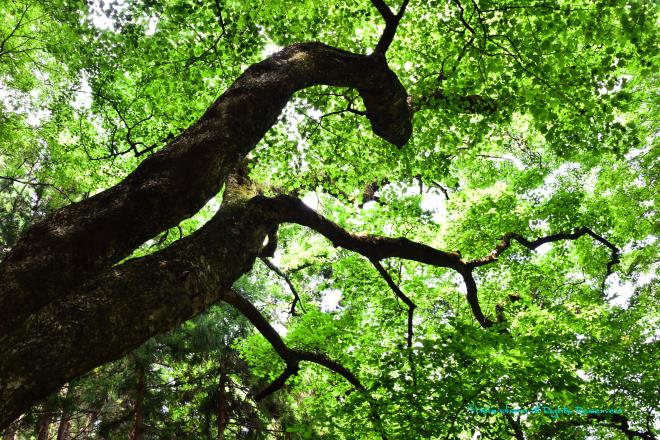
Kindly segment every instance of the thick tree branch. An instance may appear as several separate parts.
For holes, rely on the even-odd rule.
[[[289,46],[265,60],[248,68],[199,120],[162,150],[148,157],[121,183],[93,197],[65,207],[31,227],[0,264],[0,311],[0,335],[38,309],[129,255],[139,245],[197,212],[220,189],[228,174],[256,144],[273,124],[293,93],[301,89],[319,84],[356,88],[363,99],[374,133],[401,147],[410,137],[412,129],[406,91],[382,58],[353,54],[318,43],[302,43]]]
[[[535,249],[545,243],[562,240],[573,240],[587,234],[607,247],[613,252],[608,268],[608,276],[612,265],[618,263],[619,253],[618,248],[602,237],[587,228],[581,228],[572,233],[562,233],[546,236],[533,241],[528,240],[518,234],[512,233],[507,234],[491,253],[485,257],[465,262],[458,253],[442,251],[404,238],[392,238],[376,236],[363,236],[351,234],[335,223],[318,214],[298,199],[284,195],[271,199],[275,216],[281,222],[292,222],[311,228],[329,239],[335,245],[359,253],[373,262],[393,257],[406,259],[435,266],[453,269],[461,275],[466,287],[466,298],[476,319],[482,327],[489,328],[495,323],[483,314],[478,297],[478,289],[473,273],[474,269],[494,262],[511,244],[514,239],[529,249]]]
[[[495,323],[484,315],[481,308],[478,297],[478,290],[476,282],[473,275],[472,270],[465,268],[459,271],[463,279],[466,287],[466,298],[473,314],[480,325],[484,328],[489,328]]]
[[[394,238],[366,235],[359,235],[351,234],[335,223],[320,215],[306,205],[299,199],[289,196],[281,195],[271,199],[275,216],[281,222],[296,223],[308,227],[325,236],[336,246],[359,253],[369,259],[378,261],[388,258],[402,258],[432,265],[438,267],[445,267],[458,270],[465,266],[458,253],[442,251],[426,245],[414,242],[405,238]]]
[[[278,228],[276,225],[268,234],[268,241],[266,245],[262,249],[259,256],[263,259],[272,258],[277,250],[278,238],[277,239]]]
[[[442,251],[404,238],[394,238],[375,236],[363,236],[351,234],[335,223],[318,214],[297,198],[281,195],[271,200],[275,216],[282,222],[292,222],[308,227],[325,236],[336,246],[356,252],[366,257],[371,261],[378,261],[388,258],[401,258],[435,266],[449,268],[461,274],[465,282],[467,290],[467,300],[477,321],[485,328],[490,327],[493,323],[482,314],[477,295],[477,286],[472,274],[471,270],[461,258],[459,253]]]
[[[173,328],[201,312],[220,299],[221,295],[243,274],[250,270],[267,234],[276,223],[268,218],[267,205],[263,196],[246,200],[236,197],[226,197],[218,213],[199,230],[164,249],[144,257],[133,259],[111,268],[42,308],[0,338],[0,427],[5,426],[35,402],[60,388],[63,384],[103,363],[116,359],[140,345],[150,337]]]

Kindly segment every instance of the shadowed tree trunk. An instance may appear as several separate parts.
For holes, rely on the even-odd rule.
[[[217,425],[218,433],[217,440],[225,440],[225,432],[227,424],[227,410],[226,387],[227,376],[226,369],[226,357],[223,356],[220,362],[219,371],[218,397],[217,400]]]
[[[58,426],[57,436],[57,440],[66,440],[70,439],[71,418],[67,406],[66,397],[69,395],[70,391],[69,385],[65,385],[61,392],[61,396],[63,397],[64,403],[63,407],[61,411],[60,420]]]
[[[17,427],[12,424],[6,429],[3,435],[3,440],[18,440]]]
[[[57,440],[66,440],[70,439],[70,428],[71,424],[70,417],[67,412],[63,412],[58,426]]]
[[[39,419],[37,424],[36,433],[37,440],[49,440],[49,433],[52,414],[48,411],[44,410]]]

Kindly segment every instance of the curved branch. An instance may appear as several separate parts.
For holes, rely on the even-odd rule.
[[[393,238],[369,235],[361,235],[351,234],[335,223],[320,215],[297,198],[285,195],[279,195],[271,200],[274,216],[281,222],[289,222],[308,227],[323,235],[330,240],[335,247],[339,247],[356,252],[372,260],[379,261],[388,258],[402,258],[439,267],[446,267],[458,271],[465,266],[458,253],[439,250],[429,246],[412,241],[406,238]]]
[[[363,392],[366,390],[357,377],[348,369],[335,361],[317,353],[302,351],[295,351],[296,354],[301,361],[305,361],[312,362],[325,367],[330,370],[335,372],[343,377],[357,389]]]
[[[620,249],[603,237],[595,233],[590,229],[585,227],[581,227],[570,233],[559,233],[546,236],[530,241],[516,233],[506,233],[500,242],[491,253],[484,257],[472,260],[466,263],[467,267],[471,269],[489,264],[497,261],[498,257],[508,249],[511,245],[512,240],[516,241],[527,249],[534,250],[544,244],[564,240],[575,240],[585,235],[588,235],[608,248],[611,252],[610,259],[607,264],[606,272],[601,285],[601,291],[604,291],[604,287],[606,280],[612,273],[612,267],[620,262]]]
[[[295,308],[298,303],[300,303],[303,313],[305,312],[300,296],[297,290],[290,279],[289,276],[272,263],[268,258],[262,257],[261,259],[264,264],[271,270],[279,276],[284,279],[289,288],[294,296],[294,300],[291,305],[290,313],[293,317],[297,314]]]
[[[412,346],[413,330],[413,314],[417,306],[411,299],[402,292],[382,265],[376,260],[370,260],[371,262],[380,274],[385,280],[388,285],[398,298],[404,302],[408,308],[408,320],[407,343],[409,350]]]
[[[435,266],[453,269],[461,275],[466,285],[466,297],[474,316],[482,327],[489,328],[495,323],[483,314],[478,297],[478,289],[473,274],[474,269],[494,262],[505,251],[509,248],[513,239],[532,250],[546,243],[563,240],[573,240],[587,234],[613,251],[606,276],[611,273],[611,267],[619,261],[619,249],[609,241],[585,227],[570,233],[558,233],[530,241],[515,233],[508,233],[490,254],[482,258],[468,261],[463,260],[458,252],[447,252],[404,238],[393,238],[377,236],[351,234],[335,223],[322,216],[296,198],[284,194],[270,200],[274,214],[278,221],[295,223],[308,227],[325,236],[336,246],[359,253],[374,263],[387,258],[401,258]]]
[[[356,376],[340,364],[320,354],[288,348],[280,336],[254,305],[234,290],[230,290],[222,295],[222,300],[233,306],[251,322],[273,347],[278,354],[286,363],[285,371],[273,382],[263,390],[255,395],[255,400],[260,400],[277,391],[283,387],[287,379],[299,371],[299,362],[304,361],[312,362],[325,367],[343,377],[360,391],[365,391],[364,387]]]
[[[278,228],[276,225],[268,234],[268,241],[266,245],[262,249],[259,256],[264,260],[268,258],[272,258],[277,250],[278,238],[277,234],[278,232]]]
[[[461,258],[459,253],[442,251],[429,246],[412,241],[406,238],[393,238],[377,236],[362,236],[349,233],[340,226],[322,216],[306,205],[299,199],[285,195],[270,199],[275,216],[279,221],[296,223],[310,228],[323,235],[335,245],[359,253],[374,262],[393,257],[406,259],[438,267],[450,268],[461,274],[465,282],[467,290],[467,298],[476,319],[485,328],[489,327],[494,323],[483,315],[478,300],[476,283],[472,275],[471,269]]]
[[[463,7],[459,0],[453,0],[456,5],[459,11],[459,18],[464,27],[473,35],[477,35],[475,31],[469,23],[465,20],[465,15],[464,17],[465,12]]]
[[[350,53],[319,43],[302,43],[291,45],[247,69],[222,96],[217,99],[200,119],[160,151],[148,157],[123,181],[106,191],[57,211],[38,224],[33,225],[0,264],[0,335],[45,305],[126,257],[138,246],[194,214],[218,192],[228,175],[273,125],[294,92],[318,84],[356,88],[363,99],[374,133],[397,146],[404,146],[412,132],[411,117],[405,89],[383,59]]]
[[[483,328],[489,328],[495,323],[484,315],[481,308],[478,297],[478,290],[476,282],[473,275],[472,270],[466,268],[459,272],[463,278],[466,288],[466,298],[475,318]]]

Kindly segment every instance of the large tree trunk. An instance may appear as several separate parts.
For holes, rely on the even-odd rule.
[[[144,160],[136,170],[117,185],[89,199],[63,208],[30,228],[0,265],[0,410],[0,430],[37,401],[70,380],[109,360],[117,359],[152,336],[175,327],[222,298],[222,293],[253,264],[264,240],[276,222],[264,198],[236,197],[225,202],[214,218],[194,234],[157,253],[113,266],[146,240],[197,212],[226,182],[228,175],[274,123],[294,91],[317,84],[357,88],[363,98],[374,132],[397,145],[404,145],[412,131],[406,92],[381,56],[356,55],[317,43],[294,44],[250,68],[192,126],[161,151]]]

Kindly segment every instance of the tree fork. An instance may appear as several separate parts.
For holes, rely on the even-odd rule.
[[[407,93],[383,57],[358,55],[314,42],[290,45],[265,60],[250,67],[209,108],[203,116],[162,150],[145,159],[135,170],[120,183],[88,199],[66,206],[31,227],[0,264],[0,311],[0,335],[9,331],[14,325],[67,291],[74,289],[128,255],[142,243],[193,215],[218,192],[229,173],[259,141],[273,124],[294,92],[315,85],[325,85],[356,88],[362,96],[374,133],[395,145],[404,146],[412,132],[411,113],[407,100]]]

